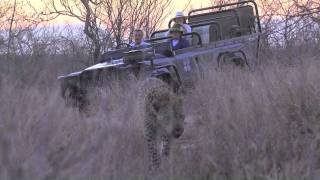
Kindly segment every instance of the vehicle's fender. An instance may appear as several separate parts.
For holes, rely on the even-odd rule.
[[[169,68],[162,67],[164,68],[159,68],[152,71],[151,76],[152,77],[157,77],[165,75],[170,75],[171,77],[171,74],[169,70],[167,69]]]

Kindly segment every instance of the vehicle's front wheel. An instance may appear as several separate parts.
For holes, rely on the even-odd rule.
[[[242,52],[236,53],[227,52],[225,53],[220,54],[217,60],[218,62],[218,68],[220,69],[224,69],[236,67],[244,68],[249,67],[248,64],[246,57]]]
[[[84,112],[88,104],[86,97],[86,91],[82,89],[77,86],[69,84],[63,84],[61,88],[61,94],[64,100],[66,105],[71,107],[78,108],[80,112]]]

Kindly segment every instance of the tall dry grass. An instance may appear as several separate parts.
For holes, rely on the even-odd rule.
[[[249,72],[245,70],[233,69],[222,71],[211,69],[205,70],[204,79],[197,83],[192,93],[185,96],[185,110],[187,117],[185,123],[185,132],[182,137],[173,143],[172,155],[159,171],[152,179],[169,179],[258,180],[316,180],[320,178],[318,173],[319,165],[320,109],[319,105],[320,85],[320,76],[318,72],[320,65],[317,51],[299,50],[269,51],[262,55],[261,63],[257,67],[255,72]],[[59,94],[59,87],[54,77],[61,72],[48,70],[49,73],[42,73],[40,79],[35,75],[33,81],[24,81],[18,73],[1,74],[0,99],[0,180],[33,179],[82,180],[93,179],[147,179],[151,176],[146,170],[146,162],[141,119],[137,118],[135,106],[137,82],[129,82],[127,87],[120,86],[115,83],[112,90],[103,88],[103,96],[97,103],[97,110],[92,117],[84,117],[75,110],[65,106]],[[36,65],[24,70],[29,73],[38,71]],[[53,67],[64,66],[57,64]]]

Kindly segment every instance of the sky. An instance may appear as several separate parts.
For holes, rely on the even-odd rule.
[[[166,21],[168,22],[171,18],[175,16],[176,11],[183,11],[184,9],[184,14],[187,15],[190,9],[194,9],[198,8],[205,7],[209,6],[211,0],[177,0],[173,0],[173,8],[172,6],[173,11],[169,13],[171,14]],[[185,9],[188,4],[189,4],[189,7],[186,9]],[[164,24],[167,25],[167,23]],[[190,5],[189,2],[190,1]]]
[[[210,0],[191,0],[190,2],[190,6],[193,8],[198,8],[206,6],[209,4],[210,4]],[[189,0],[173,0],[173,6],[178,10],[183,10],[187,4],[188,4]]]
[[[190,5],[189,6],[188,9],[186,9],[184,13],[187,14],[190,8],[194,8],[192,9],[208,6],[209,3],[210,5],[210,0],[176,0],[171,0],[173,1],[172,8],[173,11],[170,12],[170,16],[167,21],[171,20],[170,19],[170,17],[172,17],[175,15],[176,11],[181,11],[185,9],[188,4]],[[56,20],[55,21],[54,23],[64,24],[67,23],[78,23],[75,20],[67,17],[61,17]],[[29,0],[30,3],[35,7],[41,7],[42,3],[42,0]],[[190,4],[189,3],[189,2],[190,1]],[[164,24],[166,24],[165,22]]]

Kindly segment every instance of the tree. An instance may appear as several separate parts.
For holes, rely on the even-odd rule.
[[[164,20],[168,15],[168,10],[173,0],[120,0],[118,1],[106,0],[104,4],[104,9],[106,9],[104,16],[106,19],[106,24],[107,28],[111,30],[114,36],[116,44],[120,43],[126,39],[130,41],[132,33],[135,28],[142,29],[146,32],[146,36],[149,37],[152,32],[159,28]]]
[[[298,0],[294,0],[295,5],[298,7],[300,11],[298,15],[303,16],[308,16],[316,23],[320,25],[320,2],[317,0],[308,0],[304,1]]]
[[[94,63],[96,62],[101,52],[101,41],[102,37],[100,37],[99,31],[101,24],[98,18],[101,14],[101,1],[97,0],[70,0],[72,1],[66,0],[46,0],[45,3],[45,7],[42,12],[39,13],[42,15],[53,19],[62,16],[66,16],[71,17],[83,23],[84,23],[84,27],[83,31],[87,37],[91,39],[93,45],[93,55]]]
[[[66,16],[76,19],[84,24],[84,32],[91,40],[94,46],[94,50],[93,54],[94,62],[96,62],[102,50],[101,41],[103,38],[99,32],[100,29],[104,29],[111,34],[111,39],[115,44],[119,44],[125,41],[130,41],[132,32],[134,28],[141,28],[146,31],[147,36],[153,31],[160,26],[165,17],[168,15],[167,11],[170,6],[172,0],[120,0],[116,1],[112,0],[45,0],[45,10],[40,14],[53,17]]]
[[[5,45],[5,50],[3,46],[1,47],[0,52],[5,52],[7,55],[8,60],[15,55],[19,45],[17,41],[19,37],[31,28],[37,27],[42,20],[35,12],[31,12],[27,10],[28,5],[28,1],[6,0],[2,0],[0,3],[0,18],[1,40],[0,44]]]

